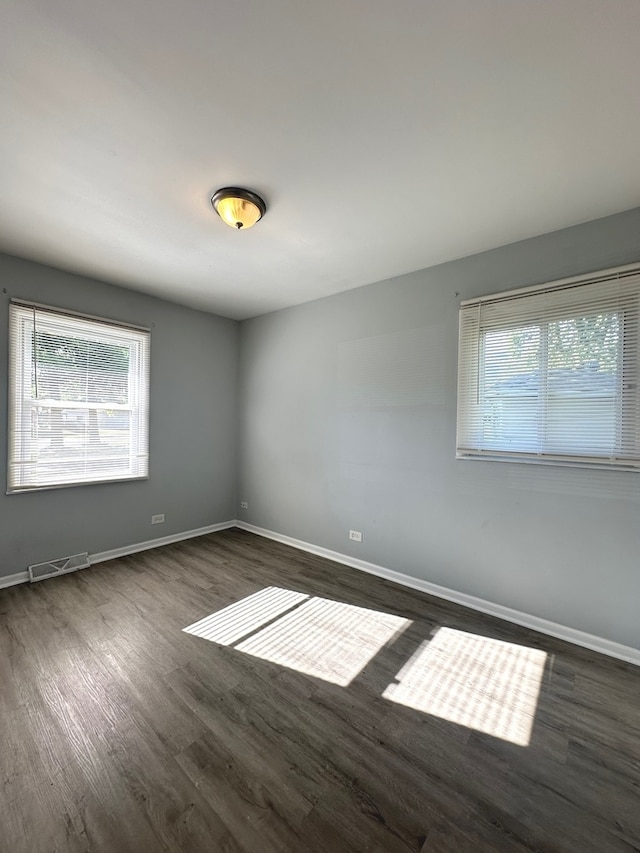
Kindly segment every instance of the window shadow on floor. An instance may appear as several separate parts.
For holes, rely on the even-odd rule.
[[[266,587],[185,627],[185,632],[236,651],[346,689],[364,692],[385,702],[523,747],[529,746],[548,654],[543,650],[441,624],[413,619],[394,613],[285,588]]]

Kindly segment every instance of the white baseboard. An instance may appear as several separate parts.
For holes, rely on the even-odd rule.
[[[30,578],[27,570],[6,576],[0,578],[0,589],[13,586],[22,583],[27,582]]]
[[[394,582],[399,584],[533,630],[618,659],[640,666],[640,650],[529,614],[434,584],[428,581],[410,576],[385,567],[356,558],[237,520],[235,526],[263,537],[274,540],[293,547]]]
[[[117,558],[148,550],[227,529],[238,525],[235,520],[231,520],[171,535],[93,554],[89,555],[89,562],[93,564]]]
[[[170,535],[101,552],[89,555],[89,561],[91,565],[159,547],[216,532],[236,526],[235,520],[228,521]],[[30,581],[28,571],[24,571],[0,578],[0,589]]]

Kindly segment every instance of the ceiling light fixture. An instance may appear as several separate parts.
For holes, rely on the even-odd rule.
[[[249,228],[262,218],[266,211],[266,205],[263,199],[254,192],[239,187],[227,187],[218,190],[211,198],[211,202],[214,208],[223,221],[228,225],[239,230]]]

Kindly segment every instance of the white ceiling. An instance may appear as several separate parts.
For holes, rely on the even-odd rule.
[[[640,205],[640,49],[640,2],[636,0],[195,0],[2,0],[3,27],[0,36],[0,166],[0,249],[235,318],[259,314]],[[263,193],[270,209],[254,229],[238,233],[225,226],[209,205],[213,190],[236,183]]]

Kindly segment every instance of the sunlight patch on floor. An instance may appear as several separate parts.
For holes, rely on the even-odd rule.
[[[222,645],[232,645],[301,602],[309,598],[307,594],[277,587],[267,587],[186,627],[184,631]]]
[[[389,685],[383,694],[384,698],[408,707],[522,746],[529,745],[546,658],[543,651],[444,627],[437,630],[432,639],[424,642],[396,676],[397,683]]]
[[[312,598],[271,625],[236,646],[238,650],[341,686],[347,686],[382,648],[409,625],[412,621],[390,614],[323,598]]]
[[[189,633],[253,656],[341,686],[347,686],[380,650],[411,624],[410,620],[391,614],[275,587],[268,587],[202,619],[182,630]]]

